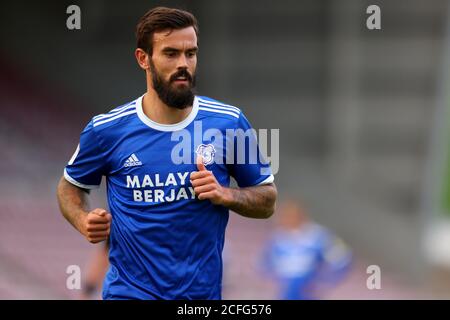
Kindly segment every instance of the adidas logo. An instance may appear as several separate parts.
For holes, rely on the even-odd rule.
[[[125,161],[124,167],[141,166],[142,164],[142,162],[138,159],[134,153]]]

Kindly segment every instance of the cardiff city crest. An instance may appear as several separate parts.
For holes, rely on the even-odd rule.
[[[201,156],[203,160],[203,164],[206,165],[207,165],[211,164],[214,160],[214,158],[216,151],[213,145],[211,144],[201,144],[197,147],[196,154]]]

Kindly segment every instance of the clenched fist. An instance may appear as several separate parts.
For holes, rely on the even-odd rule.
[[[198,172],[192,172],[190,176],[190,181],[199,200],[204,200],[209,199],[213,204],[220,205],[226,205],[227,198],[228,194],[228,189],[220,185],[216,179],[212,171],[207,170],[204,164],[203,165],[202,157],[198,155],[197,160],[197,166]]]
[[[110,233],[110,227],[112,216],[107,211],[103,209],[98,208],[93,210],[87,214],[82,222],[82,232],[88,241],[92,243],[97,243],[103,241],[107,239]]]

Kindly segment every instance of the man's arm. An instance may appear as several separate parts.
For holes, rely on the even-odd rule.
[[[269,184],[244,188],[223,188],[224,195],[223,200],[223,205],[235,212],[245,217],[263,219],[269,218],[273,213],[275,209],[275,203],[277,195],[277,191],[274,183]]]
[[[244,188],[230,188],[221,186],[216,179],[213,173],[207,170],[201,160],[197,160],[197,166],[200,171],[191,173],[190,179],[199,200],[209,199],[213,204],[222,205],[241,215],[246,217],[264,219],[268,218],[273,214],[275,207],[275,203],[277,195],[275,184],[271,184],[261,185]]]
[[[82,189],[70,183],[62,176],[57,188],[57,197],[60,209],[64,217],[91,243],[96,243],[107,239],[110,231],[111,215],[104,209],[97,208],[91,211],[87,210],[87,193]]]

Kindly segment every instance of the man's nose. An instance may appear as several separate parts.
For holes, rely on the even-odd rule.
[[[177,69],[187,69],[188,66],[186,56],[183,54],[181,54],[178,59],[177,64]]]

